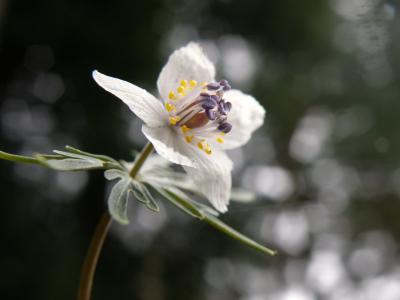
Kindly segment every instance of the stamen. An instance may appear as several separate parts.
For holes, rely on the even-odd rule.
[[[204,140],[200,140],[197,144],[197,147],[201,150],[202,150],[209,155],[213,154],[212,153],[212,150],[209,144],[203,139]]]
[[[169,120],[171,125],[176,125],[177,122],[180,121],[181,118],[178,116],[174,116],[176,117],[170,117]]]
[[[201,141],[197,143],[198,148],[202,150],[204,150],[203,142],[205,141]]]
[[[202,106],[205,110],[209,110],[214,108],[217,104],[214,100],[211,99],[213,98],[205,98],[203,101]]]
[[[216,95],[211,95],[210,98],[217,103],[219,103],[217,102],[221,99]]]
[[[221,132],[227,133],[231,131],[232,127],[233,126],[229,123],[225,122],[226,123],[222,123],[218,126],[218,130],[223,131]]]
[[[186,125],[191,128],[193,128],[195,127],[188,124],[186,123],[193,118],[199,113],[202,111],[202,108],[196,108],[180,118],[181,122],[179,123],[182,124]],[[196,123],[198,122],[193,122]],[[200,118],[201,120],[201,117]]]
[[[185,125],[181,126],[181,129],[182,133],[185,133],[191,130],[190,128]]]
[[[225,105],[223,104],[225,104],[223,100],[221,100],[218,104],[218,109],[219,113],[223,114],[221,115],[226,115],[227,113],[226,108],[225,110]]]
[[[216,119],[217,115],[216,117],[216,112],[212,110],[208,109],[206,110],[206,114],[208,118],[208,119],[212,121]]]
[[[227,80],[223,80],[216,82],[203,82],[199,84],[196,80],[188,78],[187,80],[183,79],[179,81],[179,86],[168,94],[169,100],[180,100],[179,102],[173,103],[169,102],[165,103],[166,110],[170,113],[169,121],[172,126],[179,127],[185,142],[192,144],[209,155],[213,153],[210,145],[204,138],[212,138],[217,142],[221,144],[225,142],[223,136],[232,130],[232,125],[227,122],[228,118],[228,114],[232,108],[232,104],[223,98],[225,92],[231,88]]]
[[[174,92],[172,91],[170,91],[168,97],[170,100],[176,100],[176,97]]]
[[[178,93],[183,94],[185,90],[185,87],[183,86],[179,86],[177,89],[177,91]]]
[[[217,90],[221,87],[220,86],[218,83],[214,82],[210,83],[207,85],[207,87],[210,91],[211,90]]]
[[[224,107],[227,112],[229,112],[230,111],[232,107],[232,103],[230,102],[225,102]]]
[[[189,135],[191,136],[185,136],[185,139],[187,143],[191,143],[192,139],[193,141],[194,135]]]
[[[168,112],[175,111],[176,111],[176,107],[172,104],[168,103],[165,103],[165,106]]]
[[[231,87],[228,82],[227,80],[222,80],[218,82],[220,83],[219,84],[222,86],[223,90],[223,91],[227,91],[231,89]]]

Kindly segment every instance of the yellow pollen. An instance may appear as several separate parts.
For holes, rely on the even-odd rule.
[[[191,87],[195,87],[197,85],[197,81],[195,80],[190,80],[189,84],[190,84]]]
[[[185,91],[185,87],[182,85],[178,87],[177,90],[178,93],[183,93]]]
[[[224,139],[220,137],[217,137],[216,140],[217,142],[222,143],[224,142]]]
[[[181,86],[186,87],[188,82],[186,81],[188,80],[181,80],[180,82]]]
[[[207,83],[205,82],[201,82],[201,86],[203,87],[207,85]]]
[[[171,125],[176,125],[176,124],[181,118],[178,116],[174,117],[170,117],[169,120]]]
[[[165,106],[168,112],[175,111],[176,111],[176,107],[172,104],[168,103],[165,103]]]
[[[175,93],[172,91],[170,91],[168,97],[169,99],[174,100],[176,99]]]
[[[190,128],[185,125],[181,126],[182,133],[186,133],[186,132],[190,131]]]
[[[206,154],[211,155],[212,153],[212,151],[210,147],[208,146],[205,150]]]
[[[194,135],[189,135],[191,136],[185,136],[185,139],[187,143],[191,143],[192,139],[193,141]]]
[[[203,142],[198,142],[198,144],[197,145],[199,149],[203,150],[204,149],[203,144]]]

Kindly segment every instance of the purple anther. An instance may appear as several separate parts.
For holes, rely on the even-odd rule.
[[[216,102],[214,101],[210,98],[203,100],[202,101],[202,108],[206,109],[207,110],[212,109],[216,106]]]
[[[232,87],[228,84],[227,84],[223,86],[223,90],[226,91],[230,90],[231,88]]]
[[[229,112],[230,111],[232,107],[232,103],[230,102],[224,102],[224,108],[226,112]]]
[[[205,97],[210,97],[210,94],[206,93],[200,93],[200,96]]]
[[[223,80],[219,81],[219,83],[222,87],[223,91],[227,91],[231,89],[231,87],[228,81],[226,80]]]
[[[221,99],[216,95],[211,95],[210,98],[217,103],[219,103],[217,102]]]
[[[216,118],[216,112],[212,110],[208,109],[206,109],[206,111],[205,111],[207,116],[209,120],[215,120]]]
[[[229,123],[225,122],[226,123],[222,123],[218,126],[218,130],[223,131],[221,132],[227,133],[231,131],[232,127],[233,126]]]
[[[211,83],[210,82],[207,86],[207,89],[212,90],[217,90],[221,87],[220,86],[218,83],[214,82]]]
[[[220,114],[225,115],[227,114],[227,112],[225,108],[225,103],[222,99],[218,104],[218,110]]]

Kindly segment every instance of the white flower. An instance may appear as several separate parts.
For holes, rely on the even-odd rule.
[[[122,100],[144,123],[142,131],[153,145],[158,154],[174,163],[182,165],[199,189],[220,212],[226,212],[231,190],[231,178],[232,162],[223,150],[239,147],[250,139],[252,132],[261,126],[264,120],[265,110],[252,96],[244,94],[238,90],[231,90],[227,80],[215,81],[215,68],[197,44],[189,43],[188,45],[175,51],[170,57],[160,74],[157,83],[162,102],[145,90],[127,82],[101,74],[97,71],[93,71],[93,77],[99,85]]]

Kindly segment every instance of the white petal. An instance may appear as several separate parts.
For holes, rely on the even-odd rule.
[[[265,109],[260,105],[256,99],[249,95],[245,94],[238,90],[230,90],[224,94],[224,98],[228,101],[232,103],[232,108],[228,116],[228,122],[232,124],[232,129],[224,138],[225,142],[221,145],[223,149],[230,149],[238,147],[248,142],[253,132],[263,124],[265,115]]]
[[[184,79],[187,80],[195,80],[199,82],[209,82],[214,80],[215,74],[215,67],[205,55],[199,45],[195,43],[189,43],[188,45],[173,52],[167,63],[163,68],[158,78],[157,83],[158,89],[160,94],[164,100],[168,99],[168,95],[170,91],[176,89],[179,85],[180,80]]]
[[[202,192],[216,209],[221,212],[226,212],[230,197],[231,187],[231,171],[233,166],[232,162],[226,154],[222,151],[214,150],[212,154],[208,155],[198,149],[191,147],[191,155],[195,160],[196,163],[195,168],[183,166],[188,174],[195,183],[197,188]]]
[[[187,154],[186,149],[189,145],[185,143],[179,133],[169,126],[155,128],[144,125],[142,127],[142,131],[147,138],[153,145],[157,153],[166,159],[174,163],[182,165],[190,166],[194,166],[193,160],[188,157]]]
[[[161,102],[145,90],[125,81],[115,78],[107,76],[97,71],[93,71],[93,77],[98,84],[106,90],[121,99],[129,108],[135,114],[147,124],[150,126],[163,126],[168,118],[167,112],[165,111]]]

